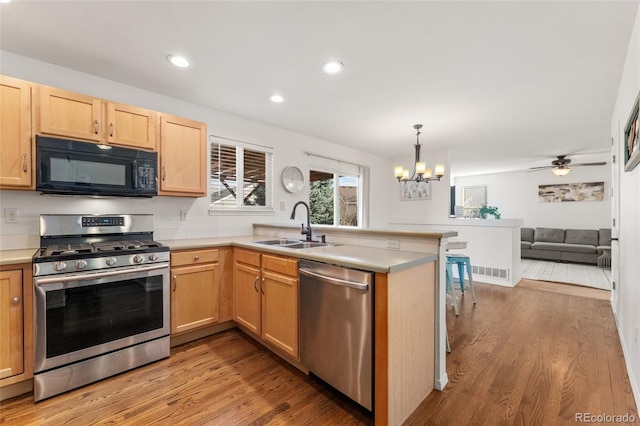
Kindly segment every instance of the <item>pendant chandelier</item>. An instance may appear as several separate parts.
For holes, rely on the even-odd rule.
[[[435,173],[433,173],[432,169],[426,167],[426,163],[420,161],[420,157],[421,145],[419,140],[420,130],[423,126],[422,124],[416,124],[412,127],[416,130],[415,159],[414,166],[412,171],[401,166],[395,166],[394,169],[395,176],[399,182],[404,182],[413,181],[417,182],[426,181],[439,181],[445,174],[445,164],[435,164]]]

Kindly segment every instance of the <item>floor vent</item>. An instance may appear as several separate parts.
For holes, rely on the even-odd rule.
[[[508,280],[509,278],[509,269],[503,269],[481,266],[473,265],[472,270],[473,274],[482,275],[501,279]]]

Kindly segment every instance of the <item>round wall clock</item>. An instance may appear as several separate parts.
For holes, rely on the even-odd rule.
[[[284,188],[289,192],[293,193],[297,193],[301,191],[304,187],[304,176],[302,172],[299,168],[294,166],[284,168],[282,175],[282,180]]]

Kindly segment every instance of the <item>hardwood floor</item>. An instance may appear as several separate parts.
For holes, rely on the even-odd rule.
[[[629,413],[638,417],[609,303],[604,300],[542,289],[523,287],[508,288],[477,283],[475,287],[478,303],[475,307],[466,296],[459,299],[460,317],[455,317],[448,306],[447,323],[453,353],[446,355],[449,383],[443,392],[433,391],[406,422],[411,425],[494,425],[529,424],[536,425],[575,424],[575,413],[623,415]],[[0,404],[0,423],[14,425],[76,425],[107,424],[130,425],[259,425],[269,424],[370,425],[373,419],[354,404],[286,363],[237,330],[228,331],[174,348],[170,358],[35,404],[29,394]]]
[[[628,413],[640,422],[632,393],[610,304],[588,291],[576,296],[576,288],[546,284],[538,287],[520,286],[509,288],[477,283],[475,287],[478,303],[475,307],[467,295],[458,299],[460,314],[457,318],[448,305],[447,324],[452,352],[446,356],[449,383],[443,392],[432,392],[407,421],[407,425],[510,425],[514,424],[549,425],[575,425],[577,413],[624,415]]]

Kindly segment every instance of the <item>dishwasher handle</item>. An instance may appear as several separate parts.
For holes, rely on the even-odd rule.
[[[331,277],[324,275],[319,274],[304,268],[299,268],[299,272],[300,274],[320,279],[328,283],[340,286],[353,288],[364,291],[369,291],[369,285],[340,279]]]

